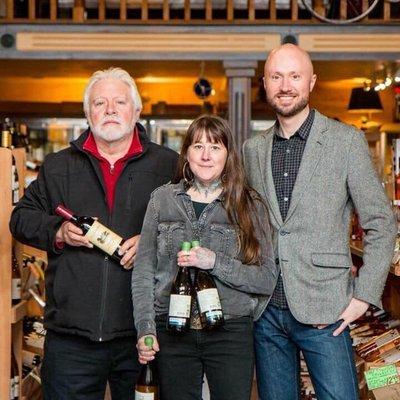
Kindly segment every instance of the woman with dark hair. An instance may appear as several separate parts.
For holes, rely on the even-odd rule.
[[[182,146],[177,177],[174,182],[156,189],[151,196],[144,222],[138,251],[132,276],[132,294],[135,324],[138,332],[139,361],[144,364],[154,358],[156,351],[162,400],[200,400],[203,374],[207,376],[212,400],[245,400],[250,398],[253,373],[253,343],[252,334],[253,320],[261,315],[277,281],[277,271],[274,259],[267,211],[258,194],[247,185],[243,168],[236,151],[231,131],[225,120],[215,116],[203,116],[196,119],[189,127]],[[212,331],[204,330],[196,315],[196,308],[192,307],[190,330],[179,336],[167,331],[166,325],[171,287],[179,267],[191,267],[206,270],[214,279],[219,294],[225,321],[224,326]],[[199,240],[201,245],[187,252],[180,251],[181,242]],[[144,336],[154,336],[154,346],[150,350],[144,343]]]

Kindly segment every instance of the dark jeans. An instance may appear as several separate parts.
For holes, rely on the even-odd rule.
[[[279,309],[273,306],[269,305],[255,325],[254,333],[259,400],[300,400],[300,372],[299,351],[301,350],[304,356],[318,400],[358,400],[358,386],[351,342],[348,330],[336,337],[332,336],[333,331],[340,325],[341,321],[321,329],[298,322],[288,309]]]
[[[208,332],[200,330],[193,330],[181,335],[175,335],[166,331],[165,324],[165,317],[157,318],[157,333],[161,351],[156,355],[161,389],[161,400],[201,400],[203,373],[207,376],[212,400],[246,400],[250,399],[254,365],[252,328],[253,324],[252,318],[248,317],[226,320],[225,325],[217,331]]]
[[[75,335],[60,334],[53,331],[48,331],[45,339],[43,367],[41,371],[44,400],[104,400],[106,385],[108,380],[113,400],[132,400],[134,395],[134,386],[140,371],[136,347],[136,337],[129,337],[119,338],[104,342],[95,342],[83,337]]]

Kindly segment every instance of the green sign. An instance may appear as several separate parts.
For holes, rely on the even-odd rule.
[[[393,365],[389,365],[371,369],[364,373],[369,390],[371,390],[390,385],[400,383],[400,378],[397,371],[396,365],[392,364]]]

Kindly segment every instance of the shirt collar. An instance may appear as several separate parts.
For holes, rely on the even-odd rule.
[[[295,133],[292,137],[296,135],[300,137],[302,139],[306,141],[310,133],[313,123],[315,114],[315,110],[311,109],[307,117],[303,123]],[[280,140],[286,140],[280,133],[280,127],[279,122],[280,121],[276,120],[275,125],[275,138],[276,138]]]
[[[139,137],[139,133],[137,127],[135,126],[130,146],[126,154],[117,161],[125,161],[133,156],[140,154],[143,150]],[[101,161],[106,160],[100,153],[93,135],[91,131],[90,131],[88,136],[83,145],[83,149],[87,152],[92,154],[96,158]]]

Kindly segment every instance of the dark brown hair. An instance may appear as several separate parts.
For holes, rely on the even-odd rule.
[[[260,244],[258,239],[255,234],[256,223],[259,231],[263,231],[263,223],[268,223],[268,221],[260,221],[255,202],[259,201],[263,204],[261,199],[257,192],[250,188],[247,182],[242,164],[238,156],[233,136],[230,128],[227,122],[223,119],[219,117],[210,115],[205,115],[199,117],[192,122],[184,138],[178,163],[177,173],[173,183],[177,183],[182,179],[188,178],[188,175],[193,176],[187,163],[187,154],[189,146],[200,139],[204,133],[208,141],[212,143],[220,143],[224,145],[227,150],[227,159],[221,177],[223,184],[223,205],[227,212],[229,220],[232,224],[237,226],[242,261],[246,264],[260,264]]]

